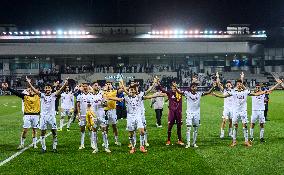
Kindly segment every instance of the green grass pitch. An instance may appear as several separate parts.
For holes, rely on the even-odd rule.
[[[166,147],[165,143],[167,136],[167,110],[166,106],[163,115],[163,128],[156,128],[154,110],[150,108],[149,101],[145,102],[150,147],[148,149],[148,153],[144,154],[137,152],[131,156],[127,147],[128,141],[128,134],[126,130],[126,120],[119,120],[119,138],[122,143],[121,147],[115,146],[112,131],[110,131],[109,138],[111,154],[105,153],[101,147],[102,139],[99,133],[99,153],[93,155],[90,146],[88,134],[86,134],[85,144],[86,150],[78,150],[80,142],[80,134],[77,122],[72,124],[70,133],[65,130],[58,133],[58,153],[51,153],[51,137],[47,137],[47,154],[40,154],[40,149],[29,149],[8,163],[0,167],[0,174],[112,174],[217,174],[284,174],[284,91],[277,91],[270,95],[270,100],[269,116],[271,121],[267,122],[265,130],[265,137],[267,142],[263,144],[259,144],[259,126],[256,126],[255,133],[255,141],[252,148],[247,148],[242,145],[243,141],[243,134],[241,129],[239,129],[238,136],[238,146],[234,148],[228,147],[232,140],[228,138],[221,140],[219,137],[223,100],[211,96],[203,97],[201,103],[201,125],[199,130],[197,143],[200,147],[196,149],[192,148],[188,149],[175,145]],[[4,160],[17,152],[17,148],[22,128],[21,100],[14,96],[0,96],[0,161]],[[175,143],[177,139],[176,132],[176,128],[173,129],[172,140]],[[251,111],[251,98],[248,99],[248,112],[250,117]],[[31,144],[31,133],[29,131],[26,145]],[[185,121],[185,111],[186,107],[184,102],[183,121]],[[185,140],[185,125],[183,125],[183,137]]]

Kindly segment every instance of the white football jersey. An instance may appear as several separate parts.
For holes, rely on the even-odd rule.
[[[51,93],[51,95],[46,95],[45,93],[41,93],[41,114],[42,116],[49,115],[56,115],[55,106],[56,97],[55,93]]]
[[[137,114],[137,116],[140,109],[141,111],[141,100],[143,103],[143,98],[141,96],[137,95],[135,97],[127,96],[126,95],[125,100],[127,107],[127,113],[130,114]]]
[[[230,97],[224,98],[224,109],[232,109],[233,107],[234,101],[234,97],[232,96],[228,96]],[[231,94],[229,93],[233,90],[228,90],[224,89],[223,95]]]
[[[232,90],[229,94],[231,94],[233,96],[234,100],[234,106],[233,110],[237,112],[247,111],[247,98],[250,93],[250,90],[247,89],[243,91],[238,91],[235,89],[236,90]]]
[[[66,109],[70,109],[74,108],[74,97],[73,93],[70,92],[68,93],[65,92],[61,94],[61,108]]]
[[[252,110],[255,111],[264,111],[265,109],[265,104],[264,102],[265,94],[258,96],[252,96]]]
[[[104,110],[103,104],[104,100],[103,95],[102,93],[104,92],[100,91],[96,94],[93,94],[92,97],[93,97],[92,100],[93,100],[92,102],[93,110],[96,111],[100,110]]]
[[[190,113],[200,113],[200,104],[201,96],[204,94],[201,92],[196,92],[196,94],[193,94],[189,91],[185,91],[184,94],[187,100],[187,112]]]
[[[82,116],[86,116],[87,106],[89,102],[90,104],[93,100],[92,94],[88,94],[90,93],[86,94],[83,93],[81,94],[77,97],[77,101],[80,102],[80,115]]]

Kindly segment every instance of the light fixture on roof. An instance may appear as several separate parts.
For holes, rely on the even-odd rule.
[[[48,34],[46,35],[50,35],[51,33],[52,32],[48,30],[46,33]]]
[[[24,33],[27,35],[29,35],[29,32],[27,31]]]
[[[206,30],[205,29],[204,34],[208,34],[208,31]]]
[[[58,35],[62,35],[63,33],[63,31],[62,30],[58,30],[57,33]]]
[[[35,32],[37,36],[38,35],[41,33],[38,31]]]
[[[213,31],[208,32],[211,34],[213,34]]]
[[[69,33],[66,31],[64,31],[63,34],[66,35]]]
[[[10,35],[12,35],[12,32],[9,32]]]
[[[5,35],[8,33],[4,32],[2,33]]]
[[[41,34],[44,35],[47,33],[45,31],[41,31]]]
[[[167,29],[166,31],[165,29],[164,34],[166,34],[167,36],[168,32]]]
[[[200,32],[197,30],[195,30],[195,34],[198,34]]]
[[[23,32],[19,32],[21,36],[22,35],[25,34]]]
[[[191,30],[190,29],[189,34],[193,34],[193,31]]]
[[[31,34],[34,35],[36,33],[32,31],[31,30]]]
[[[56,35],[57,34],[56,31],[51,32],[54,34],[52,35]]]
[[[18,32],[14,32],[15,35],[18,35]]]

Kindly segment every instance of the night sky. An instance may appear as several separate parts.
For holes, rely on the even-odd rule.
[[[147,23],[162,27],[176,27],[191,26],[194,28],[223,28],[232,23],[246,23],[265,28],[279,26],[284,26],[284,0],[28,0],[24,1],[20,0],[0,0],[0,24],[16,24],[16,25],[29,28],[34,27],[52,27],[79,26],[88,23]]]

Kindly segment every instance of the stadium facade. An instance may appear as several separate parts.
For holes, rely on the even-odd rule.
[[[227,29],[222,31],[193,29],[170,29],[154,28],[149,24],[121,24],[113,25],[103,24],[91,25],[89,24],[80,29],[66,30],[67,29],[55,30],[19,30],[16,26],[8,25],[0,27],[0,69],[3,76],[29,74],[37,74],[44,69],[55,69],[64,74],[67,67],[77,66],[116,65],[122,66],[127,65],[167,65],[174,66],[181,65],[188,68],[194,72],[209,73],[219,71],[219,72],[246,71],[255,74],[274,71],[283,71],[283,49],[280,50],[275,48],[265,49],[265,43],[267,38],[266,31],[260,30],[252,31],[248,25],[230,25]],[[276,65],[270,61],[275,59],[282,60],[281,65]]]

